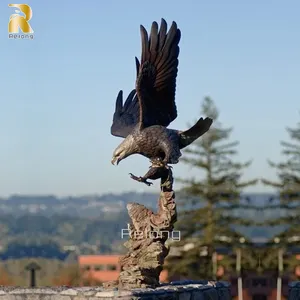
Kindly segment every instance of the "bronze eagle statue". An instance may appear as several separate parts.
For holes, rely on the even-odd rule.
[[[117,97],[111,130],[111,134],[115,136],[124,138],[123,142],[115,149],[111,162],[117,164],[125,158],[133,154],[139,154],[149,158],[153,166],[162,166],[169,168],[168,164],[177,164],[181,155],[180,150],[184,148],[208,131],[213,121],[211,118],[201,118],[189,129],[185,131],[181,131],[167,128],[171,122],[177,118],[177,110],[175,100],[176,84],[176,80],[178,69],[179,44],[181,36],[181,31],[177,28],[177,24],[174,21],[167,33],[167,24],[165,20],[161,18],[161,24],[159,29],[156,21],[152,23],[151,31],[149,38],[147,31],[142,25],[140,25],[142,52],[140,61],[135,57],[137,75],[136,80],[135,89],[130,92],[123,106],[123,93],[121,89]],[[143,182],[149,185],[152,183],[147,182],[145,177],[137,177],[131,174],[132,178]]]

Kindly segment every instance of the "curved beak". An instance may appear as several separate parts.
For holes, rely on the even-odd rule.
[[[113,157],[111,161],[111,162],[114,166],[115,162],[117,166],[118,165],[120,160],[118,157]]]

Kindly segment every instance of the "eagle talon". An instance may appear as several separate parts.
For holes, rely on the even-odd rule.
[[[134,175],[131,173],[129,173],[129,174],[133,180],[135,180],[139,182],[145,183],[147,186],[151,186],[153,183],[148,181],[144,178],[142,177],[138,177]]]

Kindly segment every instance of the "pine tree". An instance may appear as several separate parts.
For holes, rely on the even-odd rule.
[[[263,225],[282,226],[283,229],[281,233],[273,237],[271,243],[273,243],[273,252],[276,254],[279,248],[286,250],[295,243],[299,243],[300,229],[299,223],[300,213],[300,121],[295,128],[286,128],[291,141],[287,142],[283,141],[280,143],[282,148],[282,154],[284,158],[283,162],[275,163],[271,161],[268,161],[270,167],[276,170],[278,178],[277,182],[272,181],[265,179],[260,180],[266,185],[274,187],[277,192],[279,200],[276,205],[271,205],[264,208],[280,212],[280,215],[274,216],[275,217]],[[285,255],[286,259],[284,261],[285,271],[292,271],[295,265],[295,262],[292,258]],[[271,260],[266,260],[266,268],[273,269],[276,267]],[[278,244],[274,243],[274,238],[278,240]]]
[[[212,118],[214,122],[210,130],[186,150],[181,161],[202,172],[203,177],[178,179],[184,185],[178,205],[178,221],[175,228],[181,232],[181,242],[174,242],[172,246],[177,247],[181,246],[187,249],[189,241],[194,243],[194,247],[190,243],[190,249],[181,252],[183,253],[180,260],[170,255],[168,261],[168,270],[171,277],[175,275],[190,279],[201,279],[214,278],[215,271],[213,261],[214,254],[218,247],[224,245],[234,253],[241,237],[244,241],[244,248],[249,242],[234,228],[239,225],[251,225],[253,221],[247,220],[245,210],[251,206],[240,205],[240,199],[243,188],[256,184],[257,180],[253,180],[245,182],[241,181],[242,171],[250,165],[251,161],[240,163],[235,161],[234,157],[237,153],[236,147],[240,143],[228,141],[233,128],[222,128],[218,119],[219,113],[214,103],[208,96],[203,101],[201,114]],[[243,261],[248,268],[257,264],[252,252],[243,250]],[[235,266],[235,254],[230,260],[229,256],[220,262],[227,271],[231,271]]]

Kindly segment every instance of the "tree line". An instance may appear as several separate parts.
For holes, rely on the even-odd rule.
[[[269,162],[270,167],[275,169],[277,174],[278,182],[272,182],[265,178],[255,178],[243,182],[243,173],[251,164],[251,160],[240,162],[236,159],[239,142],[231,140],[232,128],[223,127],[220,121],[219,111],[211,98],[205,97],[202,104],[201,114],[210,117],[214,120],[213,126],[206,134],[187,149],[181,161],[197,171],[197,176],[190,178],[177,178],[183,185],[182,191],[184,195],[177,204],[184,211],[179,214],[176,229],[181,231],[181,242],[172,245],[180,250],[180,254],[168,258],[168,269],[171,277],[175,274],[181,278],[196,279],[219,279],[237,270],[236,258],[238,249],[242,249],[242,256],[241,271],[250,270],[257,272],[272,270],[276,272],[277,268],[277,255],[279,247],[286,253],[300,238],[300,227],[299,223],[300,211],[300,123],[293,128],[286,128],[290,142],[281,142],[282,152],[282,162]],[[274,196],[270,198],[264,206],[255,206],[247,199],[243,199],[243,193],[246,187],[254,186],[259,182],[274,188]],[[263,246],[243,235],[238,229],[244,226],[270,226],[271,228],[281,226],[281,232],[272,236],[269,240],[263,242]],[[277,211],[284,212],[265,219],[247,218],[247,213],[250,209],[258,212]],[[289,258],[284,260],[284,270],[291,270],[295,265],[295,260]]]

